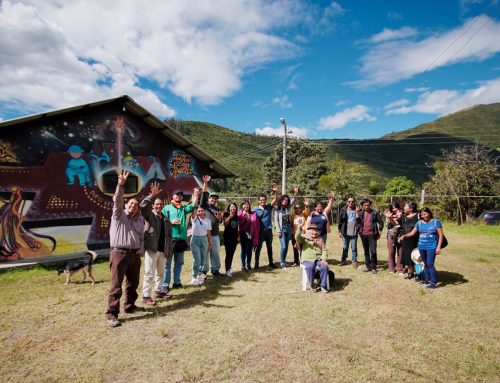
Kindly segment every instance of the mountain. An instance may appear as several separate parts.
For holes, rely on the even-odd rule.
[[[397,176],[406,176],[419,185],[428,180],[429,176],[433,174],[432,163],[441,156],[443,149],[450,149],[458,145],[472,144],[477,140],[493,149],[499,156],[498,149],[500,145],[500,104],[481,105],[457,112],[411,129],[383,136],[379,139],[361,140],[313,140],[327,145],[327,160],[338,154],[356,169],[362,184],[367,186],[372,179],[383,185],[390,179]],[[263,162],[269,157],[281,140],[277,137],[260,136],[236,131],[210,123],[190,121],[168,120],[169,124],[202,148],[208,153],[239,175],[238,179],[231,181],[233,190],[240,190],[233,185],[241,185],[247,190],[258,190],[264,180]]]

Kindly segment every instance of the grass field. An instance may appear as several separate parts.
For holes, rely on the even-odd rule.
[[[271,271],[266,268],[248,273],[237,272],[233,278],[210,279],[203,287],[188,287],[173,292],[173,299],[143,313],[121,316],[123,326],[113,329],[106,327],[104,315],[109,273],[106,262],[96,264],[94,274],[99,283],[73,283],[64,287],[64,276],[42,268],[4,272],[0,274],[0,300],[4,309],[0,312],[0,381],[5,382],[361,382],[500,382],[499,280],[500,252],[500,227],[445,225],[445,231],[451,245],[437,258],[439,289],[429,291],[388,271],[385,242],[379,241],[379,274],[371,275],[349,266],[338,267],[341,243],[332,234],[329,239],[330,266],[338,276],[333,291],[327,294],[300,291],[299,268]],[[189,283],[190,253],[186,253],[183,282]],[[275,260],[278,253],[278,244],[275,240]]]

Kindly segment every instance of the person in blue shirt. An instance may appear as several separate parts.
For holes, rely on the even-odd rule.
[[[260,253],[264,242],[266,242],[266,246],[268,255],[269,265],[272,268],[276,268],[273,259],[272,242],[273,238],[272,231],[272,216],[273,208],[276,206],[278,198],[278,185],[274,183],[272,185],[272,190],[274,194],[274,197],[271,204],[267,204],[267,196],[263,194],[259,196],[259,205],[254,211],[259,221],[260,228],[259,233],[259,242],[255,252],[255,260],[254,269],[259,269]]]
[[[400,237],[401,242],[405,238],[414,236],[418,231],[419,235],[418,248],[424,265],[425,279],[419,283],[430,289],[435,289],[437,286],[437,275],[434,263],[435,261],[436,255],[440,254],[443,238],[443,231],[441,222],[437,219],[434,219],[432,212],[429,208],[423,208],[420,212],[421,220],[417,222],[414,229],[411,232]]]

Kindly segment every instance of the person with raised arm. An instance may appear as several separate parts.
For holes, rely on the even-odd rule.
[[[328,217],[332,209],[334,202],[336,198],[336,193],[332,191],[329,196],[328,205],[324,209],[322,203],[318,201],[316,204],[315,208],[309,216],[307,220],[307,226],[313,224],[317,226],[319,230],[325,246],[327,242],[327,235],[330,231],[330,226]]]
[[[169,292],[171,277],[171,270],[172,258],[174,262],[173,273],[173,288],[182,288],[181,277],[181,273],[184,262],[184,252],[188,249],[187,236],[187,223],[186,216],[191,213],[196,209],[199,199],[199,188],[193,188],[193,200],[187,205],[182,204],[184,196],[183,191],[179,190],[175,192],[171,203],[165,206],[162,211],[162,214],[170,217],[170,221],[172,225],[172,237],[173,247],[172,256],[168,257],[166,261],[166,269],[163,287],[165,292]]]
[[[140,206],[141,213],[145,220],[144,243],[144,265],[143,296],[143,303],[146,305],[154,305],[157,300],[170,298],[163,288],[166,258],[171,257],[172,246],[171,235],[172,225],[168,217],[165,217],[161,212],[164,205],[163,200],[157,196],[161,193],[158,182],[151,184],[150,188],[151,190],[149,195],[141,201]],[[151,295],[153,283],[154,283],[154,302]]]
[[[125,277],[125,313],[132,313],[138,311],[144,311],[143,307],[136,306],[135,303],[138,297],[137,290],[139,284],[141,261],[140,257],[144,240],[144,219],[139,210],[139,201],[133,197],[124,205],[124,186],[130,173],[122,171],[118,177],[118,181],[115,193],[113,197],[113,204],[110,229],[110,270],[111,274],[110,283],[110,289],[108,293],[108,304],[106,314],[106,319],[109,326],[116,327],[122,325],[118,318],[120,310],[120,300],[122,293],[122,284]]]
[[[220,241],[219,226],[222,221],[222,214],[218,205],[219,195],[214,192],[210,193],[207,191],[210,178],[208,175],[203,175],[203,186],[200,206],[205,210],[206,217],[211,221],[211,249],[209,253],[210,269],[211,273],[216,277],[221,277],[220,269],[221,265],[220,256]],[[209,266],[208,261],[204,266],[203,273],[208,272]]]

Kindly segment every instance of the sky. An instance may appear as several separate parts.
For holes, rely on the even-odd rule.
[[[283,134],[280,116],[285,118],[292,135],[310,138],[376,138],[391,132],[404,130],[474,105],[500,102],[500,0],[367,1],[241,0],[154,0],[144,1],[120,0],[0,0],[0,121],[121,96],[126,94],[158,117],[210,122],[243,132],[271,135]]]

